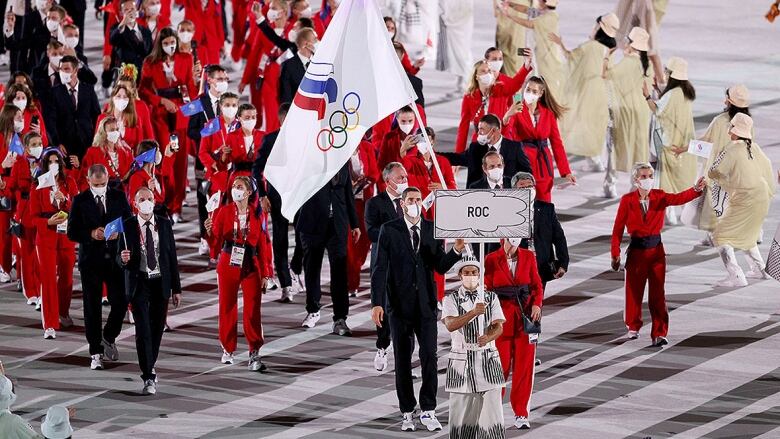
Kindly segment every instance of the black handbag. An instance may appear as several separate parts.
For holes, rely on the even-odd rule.
[[[0,197],[0,211],[9,211],[13,210],[13,199],[9,197]]]
[[[537,321],[533,321],[528,317],[524,311],[522,303],[518,297],[518,305],[520,306],[523,324],[523,329],[526,334],[541,334],[541,320]]]
[[[10,222],[9,233],[14,236],[19,237],[17,238],[22,238],[22,227],[21,223],[18,222],[12,218],[11,217]]]
[[[202,180],[198,186],[198,193],[208,198],[210,194],[209,193],[211,186],[211,181],[207,180]]]

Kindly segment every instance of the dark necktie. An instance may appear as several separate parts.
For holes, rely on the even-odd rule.
[[[495,146],[491,145],[489,148],[489,152],[496,152],[497,150]]]
[[[52,73],[50,76],[50,81],[52,86],[56,84],[56,73]]]
[[[70,91],[71,99],[75,109],[76,107],[77,109],[77,101],[76,92],[75,88],[71,88]]]
[[[412,232],[412,237],[413,245],[415,253],[419,252],[420,236],[418,230],[419,232],[419,226],[415,225],[411,227]]]
[[[157,266],[157,262],[155,256],[155,249],[151,222],[146,220],[145,224],[146,232],[145,242],[146,250],[146,260],[149,271],[153,271]]]
[[[399,218],[403,217],[403,211],[400,198],[396,198],[394,202],[396,212]]]
[[[105,206],[103,202],[103,196],[96,196],[96,200],[98,207],[99,215],[101,216],[101,220],[106,215],[106,211]]]

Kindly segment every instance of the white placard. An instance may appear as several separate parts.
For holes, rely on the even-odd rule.
[[[435,197],[435,239],[444,239],[463,238],[472,241],[497,241],[502,238],[527,238],[531,237],[532,189],[472,189],[470,190],[437,190]]]
[[[713,144],[699,140],[691,140],[687,152],[696,156],[701,157],[708,159],[712,150]]]

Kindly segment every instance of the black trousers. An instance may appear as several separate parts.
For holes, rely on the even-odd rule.
[[[437,404],[436,397],[438,384],[437,369],[437,321],[433,319],[424,319],[418,318],[412,319],[413,323],[406,321],[398,316],[391,314],[389,318],[394,352],[395,370],[395,382],[400,411],[406,413],[413,412],[417,404],[414,394],[411,361],[414,348],[415,336],[419,345],[419,355],[421,363],[422,383],[419,394],[420,407],[422,411],[434,410]]]
[[[136,340],[136,348],[142,380],[154,379],[155,375],[152,372],[157,360],[165,323],[167,300],[163,295],[161,278],[149,280],[141,280],[131,301],[133,308],[132,312],[135,320]]]
[[[200,238],[207,238],[207,234],[204,225],[205,221],[208,217],[208,212],[206,208],[207,201],[207,197],[200,189],[204,181],[203,179],[196,178],[196,194],[200,232]],[[195,167],[196,175],[201,174],[204,170],[204,165],[196,155],[195,162]]]
[[[377,336],[376,345],[377,349],[387,349],[391,343],[391,331],[389,323],[387,310],[385,308],[385,313],[383,314],[382,327],[376,326]],[[372,243],[370,254],[370,261],[371,267],[375,267],[375,263],[377,248],[377,243]],[[413,351],[414,346],[412,346]]]
[[[103,354],[102,338],[112,344],[121,331],[128,304],[124,288],[124,275],[119,268],[115,266],[113,259],[105,259],[99,263],[91,264],[87,267],[80,268],[81,279],[83,294],[83,308],[86,336],[89,346],[90,355]],[[102,329],[102,295],[104,283],[106,286],[110,309],[105,325]]]
[[[301,241],[303,248],[303,260],[305,272],[306,300],[306,309],[308,313],[318,312],[321,307],[320,303],[321,295],[321,275],[322,263],[325,251],[327,250],[330,265],[331,283],[331,297],[333,305],[333,320],[346,319],[349,311],[349,302],[347,286],[346,242],[340,242],[335,229],[333,219],[328,220],[328,230],[325,235],[313,236],[301,235]]]
[[[294,234],[295,238],[295,246],[292,257],[290,260],[290,268],[295,275],[300,275],[303,270],[303,247],[301,241],[300,235],[296,229]]]
[[[271,215],[272,225],[272,241],[274,265],[279,282],[282,288],[290,287],[292,284],[288,259],[289,237],[288,239],[289,222],[281,213],[281,203],[279,199],[279,203],[272,203]]]

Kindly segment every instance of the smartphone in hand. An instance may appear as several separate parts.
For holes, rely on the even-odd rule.
[[[531,52],[532,53],[530,48],[529,48],[522,47],[517,49],[517,55],[526,57],[531,56]]]

